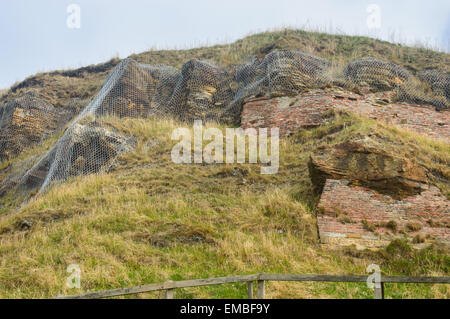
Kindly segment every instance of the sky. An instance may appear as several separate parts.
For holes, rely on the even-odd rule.
[[[152,48],[163,49],[180,49],[220,43],[228,43],[253,33],[279,28],[288,27],[351,35],[366,35],[386,40],[414,45],[420,43],[446,52],[450,52],[450,1],[446,0],[306,0],[186,0],[129,0],[123,1],[101,0],[1,0],[0,7],[0,88],[6,88],[34,73],[59,69],[73,68],[106,61],[113,57],[123,58]],[[79,9],[74,11],[72,4]]]

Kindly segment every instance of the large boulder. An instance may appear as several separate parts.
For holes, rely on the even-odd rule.
[[[89,107],[96,115],[112,115],[122,117],[148,117],[151,113],[151,101],[156,85],[151,73],[139,63],[129,58],[122,61],[107,78],[101,90],[91,103]]]
[[[330,146],[323,146],[316,149],[312,154],[310,158],[309,167],[311,179],[319,192],[322,192],[323,187],[327,179],[331,179],[336,180],[343,179],[347,180],[356,185],[361,185],[374,190],[382,194],[387,194],[394,198],[402,198],[420,193],[429,182],[428,175],[426,170],[409,159],[395,156],[383,150],[379,144],[370,138],[361,138]]]
[[[396,64],[379,60],[374,58],[362,58],[349,63],[344,69],[344,74],[347,81],[354,86],[355,85],[361,87],[369,87],[375,91],[382,91],[394,89],[404,84],[411,76],[409,72]]]
[[[330,65],[329,61],[299,51],[289,50],[276,50],[266,56],[262,63],[266,70],[265,73],[269,90],[271,96],[276,96],[295,95],[306,90],[316,87],[327,82],[325,73]]]
[[[232,77],[224,70],[215,66],[208,62],[193,59],[185,63],[182,68],[181,73],[169,102],[169,110],[179,118],[186,121],[201,120],[217,118],[218,114],[214,114],[215,111],[219,111],[225,107],[232,99],[234,94],[231,88]]]
[[[86,124],[75,123],[69,128],[61,138],[47,153],[43,158],[28,171],[20,181],[19,185],[22,190],[45,189],[51,181],[63,180],[70,176],[76,176],[108,171],[114,163],[114,161],[119,154],[130,151],[135,147],[135,139],[132,137],[124,137],[105,128],[96,122],[91,122]]]
[[[426,83],[430,85],[432,91],[436,94],[443,96],[450,101],[450,74],[441,72],[438,70],[425,70],[418,73],[419,79]]]
[[[4,104],[0,109],[0,161],[18,154],[26,147],[29,147],[37,144],[50,136],[69,122],[80,109],[79,107],[71,105],[66,108],[56,108],[31,92]]]
[[[234,79],[239,88],[232,102],[222,117],[222,121],[239,123],[242,107],[246,99],[256,97],[271,97],[294,96],[300,93],[315,88],[322,87],[331,83],[331,79],[328,75],[328,71],[331,64],[329,61],[300,51],[292,50],[274,50],[265,56],[265,58],[261,61],[254,57],[251,61],[245,64],[238,69],[235,74]]]

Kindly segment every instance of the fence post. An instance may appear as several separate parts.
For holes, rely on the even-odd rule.
[[[253,299],[253,283],[254,282],[250,281],[247,283],[248,287],[248,299]]]
[[[374,298],[377,299],[384,299],[384,283],[382,282],[378,283],[375,283],[374,287],[374,291],[375,295]]]
[[[257,299],[264,299],[265,295],[265,281],[263,280],[258,280],[257,283]]]
[[[166,289],[165,292],[165,299],[173,299],[174,297],[174,293],[175,289],[171,288],[173,289]],[[172,283],[174,281],[168,281],[168,283]]]

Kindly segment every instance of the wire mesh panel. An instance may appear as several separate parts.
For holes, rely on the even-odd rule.
[[[170,117],[191,123],[195,120],[216,120],[239,125],[243,104],[249,97],[263,97],[295,96],[312,89],[337,86],[343,89],[374,92],[385,91],[394,91],[396,100],[433,105],[438,109],[445,109],[450,107],[450,75],[436,70],[427,70],[414,74],[395,64],[368,57],[337,66],[326,60],[297,50],[274,50],[263,58],[251,57],[239,65],[222,67],[207,61],[189,60],[180,69],[163,65],[145,65],[128,58],[117,65],[109,75],[98,93],[82,111],[73,106],[61,111],[35,96],[26,96],[6,104],[0,110],[0,159],[20,153],[20,146],[35,143],[54,133],[58,127],[57,123],[66,123],[77,114],[62,136],[41,160],[24,174],[19,184],[24,188],[44,190],[54,181],[63,180],[70,176],[104,172],[110,168],[118,154],[132,150],[135,144],[135,138],[119,135],[101,121],[105,116],[141,118],[155,117]],[[20,130],[17,122],[19,118],[23,119]],[[33,135],[28,142],[28,135]]]

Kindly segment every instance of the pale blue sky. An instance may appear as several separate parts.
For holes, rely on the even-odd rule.
[[[179,1],[169,0],[130,0],[122,1],[100,0],[2,0],[0,6],[0,89],[37,72],[76,67],[104,61],[114,56],[124,57],[151,48],[181,48],[234,41],[248,34],[278,27],[318,28],[322,30],[375,36],[388,40],[402,41],[412,44],[417,41],[448,51],[450,44],[450,0],[348,0],[344,1],[328,0],[220,0],[199,0]],[[381,8],[381,30],[368,30],[366,6],[373,3]],[[74,3],[81,7],[81,29],[71,29],[67,27],[67,6]]]

